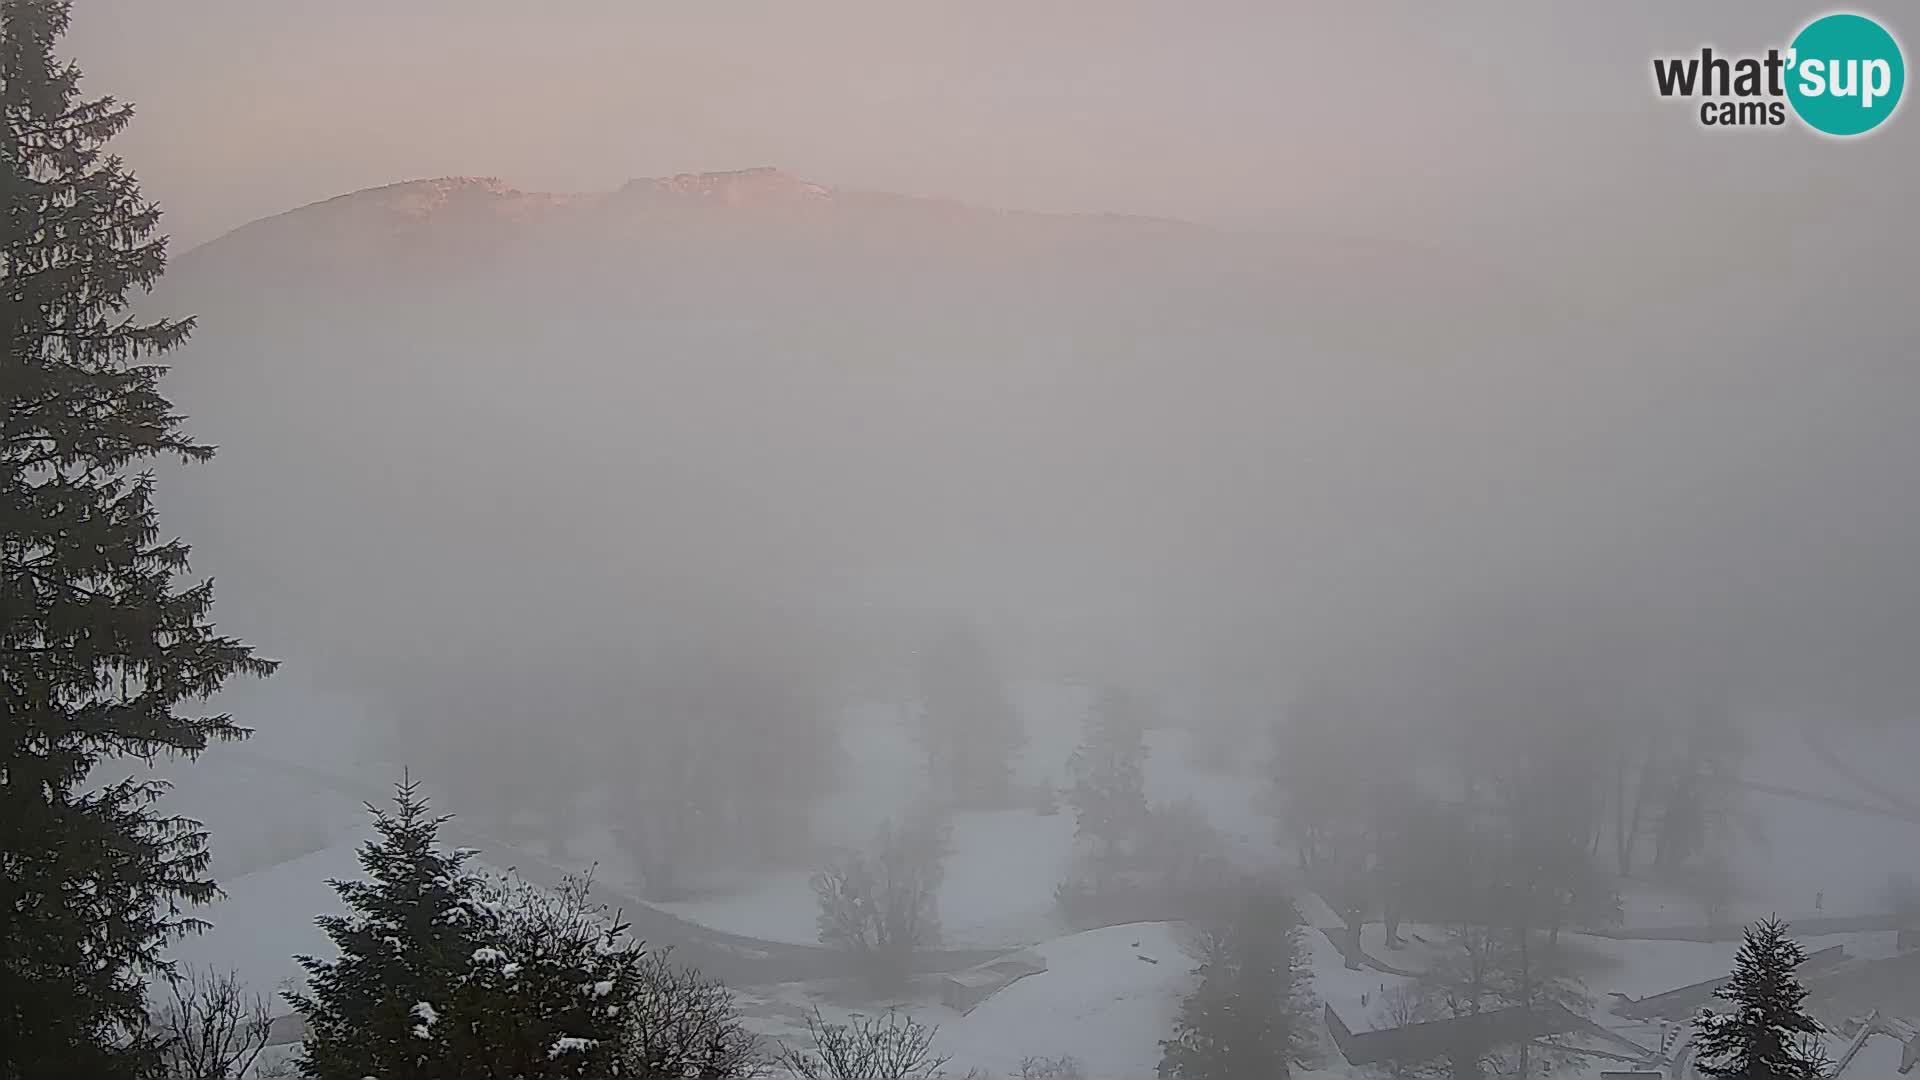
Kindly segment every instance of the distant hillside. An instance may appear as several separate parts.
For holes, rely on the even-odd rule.
[[[832,232],[877,222],[923,234],[929,229],[957,236],[983,230],[971,246],[1024,241],[1028,246],[1078,232],[1201,233],[1197,226],[1112,215],[1052,215],[987,209],[944,200],[827,188],[770,167],[633,180],[612,191],[584,193],[526,192],[491,177],[448,177],[407,181],[350,193],[250,223],[188,252],[176,261],[176,273],[197,273],[203,266],[251,264],[257,269],[353,271],[380,259],[411,264],[505,253],[545,235],[574,239],[630,237],[677,224],[753,223],[756,228],[805,227]]]

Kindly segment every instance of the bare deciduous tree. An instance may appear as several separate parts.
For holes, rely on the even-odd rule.
[[[642,991],[629,1003],[626,1059],[646,1069],[645,1076],[681,1080],[745,1080],[766,1075],[769,1065],[761,1058],[759,1040],[741,1024],[730,990],[694,969],[673,964],[665,952],[648,953],[641,962]]]
[[[878,988],[891,989],[905,980],[914,950],[936,943],[939,936],[937,898],[950,836],[947,821],[936,812],[924,808],[899,827],[888,823],[880,829],[873,853],[847,853],[813,876],[812,885],[820,905],[818,924],[820,941],[851,950]]]
[[[1391,1029],[1436,1019],[1441,1011],[1428,989],[1416,983],[1403,983],[1385,988],[1380,994],[1374,1008],[1375,1029]],[[1390,1059],[1375,1066],[1377,1074],[1393,1080],[1408,1080],[1439,1075],[1445,1072],[1445,1063],[1437,1057],[1430,1060]]]
[[[806,1022],[814,1047],[806,1050],[783,1046],[776,1063],[802,1080],[938,1080],[944,1076],[948,1056],[935,1054],[931,1047],[938,1028],[920,1023],[894,1009],[881,1016],[853,1016],[847,1024],[827,1023],[816,1009]]]
[[[207,969],[187,968],[170,981],[171,999],[153,1019],[160,1055],[160,1076],[167,1080],[237,1080],[246,1075],[268,1041],[272,1018],[265,998],[247,991],[235,972],[222,973]]]

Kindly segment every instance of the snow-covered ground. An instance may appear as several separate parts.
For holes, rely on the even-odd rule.
[[[1192,961],[1180,949],[1177,929],[1161,922],[1108,927],[1051,941],[1035,949],[1047,962],[1050,970],[1015,983],[958,1020],[943,1024],[935,1045],[963,1069],[977,1066],[994,1074],[1016,1072],[1023,1057],[1071,1055],[1080,1059],[1091,1077],[1150,1076],[1160,1057],[1159,1041],[1169,1032],[1179,999],[1191,982]]]
[[[1876,1034],[1868,1037],[1846,1067],[1842,1075],[1847,1080],[1896,1080],[1902,1060],[1902,1045],[1898,1040],[1883,1034]],[[1827,1042],[1829,1057],[1837,1062],[1852,1040],[1839,1037],[1830,1037]]]
[[[964,1016],[933,1002],[930,987],[900,1003],[917,1019],[940,1027],[936,1047],[953,1058],[956,1073],[977,1067],[997,1077],[1016,1070],[1022,1057],[1071,1055],[1081,1060],[1091,1077],[1151,1076],[1182,993],[1191,985],[1194,961],[1182,950],[1183,929],[1164,923],[1138,923],[1055,937],[1033,948],[1047,961],[1048,971],[1016,982]],[[182,943],[175,954],[191,962],[236,969],[253,987],[270,988],[299,973],[291,954],[329,949],[311,918],[339,907],[325,879],[359,874],[352,844],[342,844],[229,883],[227,898],[208,911],[220,930]],[[1580,960],[1581,973],[1596,1002],[1595,1018],[1647,1046],[1658,1033],[1607,1016],[1610,993],[1643,996],[1722,976],[1730,969],[1736,946],[1731,943],[1621,941],[1568,933],[1564,943]],[[1408,979],[1375,970],[1347,971],[1337,946],[1316,928],[1304,933],[1314,972],[1314,991],[1356,1029],[1383,1025],[1382,994]],[[794,1041],[805,1034],[801,1018],[818,1004],[828,1020],[844,1019],[850,1006],[867,1012],[886,1003],[844,1004],[845,987],[789,985],[748,990],[741,997],[754,1027],[770,1037]],[[1387,951],[1378,924],[1366,927],[1362,942],[1369,954],[1414,971],[1429,964],[1445,937],[1440,929],[1413,924],[1405,949]],[[1855,957],[1882,956],[1892,952],[1891,933],[1823,936],[1805,941],[1809,950],[1844,943]],[[1321,1073],[1327,1076],[1357,1076],[1329,1045]],[[1858,1059],[1862,1069],[1874,1068],[1870,1059]],[[787,919],[790,911],[761,913]],[[811,903],[794,910],[810,915]]]
[[[1181,997],[1193,983],[1193,959],[1181,948],[1186,931],[1170,923],[1138,923],[1067,935],[1035,947],[1050,969],[1017,982],[964,1015],[930,1001],[927,991],[893,1003],[923,1023],[939,1026],[936,1049],[952,1056],[955,1075],[976,1067],[995,1077],[1016,1073],[1022,1057],[1071,1055],[1082,1062],[1091,1078],[1152,1076]],[[1731,969],[1735,945],[1611,940],[1569,934],[1565,944],[1579,959],[1598,1022],[1640,1046],[1652,1046],[1660,1036],[1659,1026],[1616,1018],[1608,1012],[1612,993],[1644,996],[1724,976]],[[1389,1026],[1381,996],[1411,979],[1371,969],[1348,971],[1337,946],[1315,929],[1304,935],[1312,959],[1314,992],[1356,1030]],[[853,1011],[873,1013],[885,1004],[855,1008],[827,1003],[834,993],[797,985],[751,991],[742,996],[753,1026],[769,1038],[804,1044],[803,1017],[817,1005],[828,1022],[842,1021]],[[1443,934],[1436,928],[1415,925],[1406,929],[1424,939],[1391,954],[1383,952],[1376,925],[1365,942],[1368,952],[1414,968],[1424,966]],[[1891,950],[1891,934],[1819,936],[1803,942],[1809,950],[1843,943],[1854,956],[1880,956]],[[1358,1078],[1367,1072],[1347,1065],[1330,1042],[1322,1047],[1322,1066],[1309,1075]],[[1596,1057],[1576,1066],[1573,1075],[1595,1074],[1621,1065]],[[1879,1079],[1872,1059],[1860,1058],[1861,1075]]]
[[[1034,948],[1047,962],[1049,970],[1017,981],[964,1015],[924,999],[901,1002],[900,1008],[920,1022],[938,1027],[934,1050],[952,1057],[949,1071],[955,1076],[977,1067],[993,1078],[1016,1074],[1022,1058],[1074,1056],[1094,1079],[1152,1076],[1181,996],[1191,983],[1194,961],[1182,951],[1180,928],[1164,923],[1135,923],[1059,937]],[[804,1016],[817,1005],[828,1022],[843,1022],[851,1010],[821,1002],[809,987],[784,986],[743,997],[752,1025],[768,1038],[805,1045]]]
[[[318,914],[345,911],[327,881],[335,878],[356,879],[364,876],[355,856],[360,842],[356,839],[223,883],[224,897],[207,907],[201,916],[213,925],[208,932],[183,939],[172,947],[172,956],[186,964],[236,971],[245,983],[262,994],[276,990],[285,981],[303,976],[294,954],[332,955],[332,944],[313,922]]]
[[[1398,975],[1365,968],[1358,971],[1347,970],[1342,952],[1327,935],[1316,929],[1306,931],[1302,938],[1311,951],[1315,995],[1334,1009],[1351,1030],[1358,1031],[1391,1026],[1382,1012],[1382,996],[1391,989],[1414,981]],[[1383,942],[1363,940],[1363,950],[1394,964],[1402,958],[1381,951],[1378,947]]]

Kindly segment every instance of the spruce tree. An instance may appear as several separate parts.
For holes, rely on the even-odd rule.
[[[1172,1037],[1162,1042],[1163,1056],[1157,1073],[1164,1080],[1238,1080],[1245,1077],[1287,1078],[1293,1065],[1311,1066],[1314,1053],[1310,958],[1303,943],[1300,917],[1287,898],[1255,890],[1244,899],[1241,911],[1227,928],[1206,933],[1201,940],[1198,984],[1182,1003]]]
[[[1703,1075],[1730,1080],[1815,1080],[1827,1072],[1824,1049],[1818,1040],[1823,1028],[1802,1008],[1808,992],[1797,980],[1796,969],[1807,958],[1800,944],[1787,935],[1787,926],[1775,916],[1748,926],[1730,981],[1713,995],[1733,1005],[1731,1012],[1717,1013],[1704,1009],[1695,1021],[1695,1069]]]
[[[453,1009],[481,943],[487,909],[478,903],[480,881],[464,869],[469,852],[442,850],[437,837],[445,818],[432,816],[412,781],[398,785],[393,812],[371,807],[379,839],[362,846],[358,860],[371,880],[328,882],[352,914],[319,916],[317,922],[340,952],[336,960],[297,957],[310,978],[307,992],[288,995],[310,1028],[299,1062],[308,1076],[353,1080],[372,1075],[391,1080],[452,1076],[449,1043],[435,1028],[435,1017]]]
[[[439,847],[440,817],[431,816],[412,783],[401,784],[391,812],[375,810],[378,839],[363,846],[359,859],[370,880],[330,883],[352,912],[317,920],[340,951],[337,959],[298,958],[310,977],[307,992],[289,995],[310,1026],[299,1063],[304,1074],[326,1080],[435,1080],[510,1077],[520,1080],[577,1080],[590,1077],[671,1075],[664,1068],[701,1069],[716,1080],[752,1069],[753,1039],[737,1025],[726,991],[667,964],[628,936],[626,925],[589,902],[590,879],[569,878],[553,891],[516,878],[481,878],[465,869],[470,852]]]
[[[186,583],[188,546],[159,534],[148,463],[162,457],[202,462],[213,452],[181,432],[181,418],[160,391],[159,357],[187,338],[192,320],[141,321],[128,313],[129,296],[149,290],[165,268],[166,240],[156,232],[160,214],[106,144],[127,125],[132,109],[110,98],[82,99],[79,68],[53,56],[70,16],[66,0],[0,0],[0,282],[0,611],[0,696],[8,732],[0,751],[0,1074],[123,1077],[141,1066],[146,974],[167,968],[161,950],[171,938],[200,926],[183,908],[212,898],[204,834],[196,823],[156,811],[162,781],[101,775],[117,761],[195,755],[211,742],[245,735],[226,715],[193,715],[192,707],[237,673],[266,674],[272,665],[210,626],[211,582]]]

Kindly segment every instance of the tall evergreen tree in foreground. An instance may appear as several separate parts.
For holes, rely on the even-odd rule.
[[[1286,1079],[1293,1065],[1312,1066],[1315,1054],[1310,958],[1302,937],[1301,920],[1290,899],[1270,890],[1250,890],[1230,925],[1203,932],[1199,942],[1198,984],[1182,1002],[1171,1038],[1162,1042],[1163,1057],[1157,1071],[1162,1080],[1240,1080],[1251,1077]]]
[[[213,450],[190,439],[158,385],[165,370],[153,360],[184,341],[192,321],[139,322],[127,313],[128,294],[149,289],[165,265],[165,239],[155,234],[160,212],[141,198],[134,178],[104,147],[128,122],[132,109],[109,98],[82,100],[77,67],[52,56],[69,20],[66,0],[0,0],[0,315],[0,697],[7,733],[0,745],[0,1075],[110,1077],[131,1074],[144,1054],[133,1037],[146,1012],[143,973],[164,966],[160,950],[170,938],[197,925],[181,908],[211,898],[204,834],[195,823],[157,813],[161,781],[129,778],[102,784],[96,770],[125,757],[193,756],[211,741],[245,735],[227,716],[193,716],[190,707],[237,673],[266,674],[272,666],[210,626],[211,582],[181,586],[189,548],[158,533],[151,474],[133,472],[159,456],[204,461]]]
[[[1822,1028],[1802,1007],[1808,992],[1794,974],[1806,956],[1801,946],[1787,935],[1787,925],[1775,917],[1748,926],[1729,984],[1714,992],[1715,997],[1733,1004],[1732,1012],[1720,1013],[1705,1010],[1695,1019],[1695,1067],[1702,1075],[1730,1080],[1814,1080],[1827,1074],[1827,1061],[1819,1038]]]

